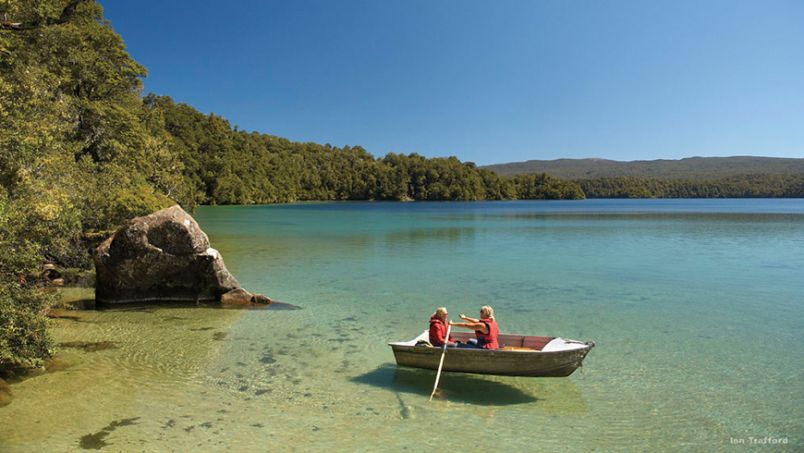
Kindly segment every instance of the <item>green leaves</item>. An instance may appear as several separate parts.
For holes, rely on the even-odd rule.
[[[731,197],[804,197],[804,176],[791,174],[781,175],[765,174],[723,177],[715,179],[679,179],[636,177],[608,177],[578,180],[578,183],[589,198],[708,198]]]
[[[47,320],[39,312],[40,308],[54,296],[47,294],[41,289],[24,289],[10,285],[0,285],[0,368],[36,366],[41,365],[43,359],[49,356],[50,339],[47,332]]]
[[[48,341],[41,309],[54,297],[39,286],[38,276],[43,260],[69,265],[89,266],[84,231],[107,230],[128,219],[175,203],[169,197],[192,199],[182,174],[182,164],[160,117],[145,109],[139,93],[146,70],[127,54],[121,39],[102,18],[102,8],[93,0],[0,1],[0,13],[21,26],[0,29],[0,226],[0,278],[0,365],[34,365],[48,355]]]
[[[43,306],[51,300],[53,296],[37,286],[35,278],[41,265],[44,245],[37,241],[29,230],[33,222],[25,207],[11,202],[6,193],[0,193],[0,250],[4,250],[0,257],[0,367],[37,365],[49,355],[49,340],[46,330],[46,319],[39,313]]]

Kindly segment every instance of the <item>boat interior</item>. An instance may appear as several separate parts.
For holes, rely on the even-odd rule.
[[[540,336],[533,336],[500,334],[498,340],[501,349],[506,350],[531,350],[540,351],[556,337]],[[474,333],[468,332],[454,332],[450,334],[455,340],[463,342],[475,337]]]
[[[517,351],[534,351],[549,352],[573,350],[586,348],[588,345],[584,343],[572,340],[568,340],[558,337],[517,335],[507,334],[500,334],[498,340],[501,350]],[[421,343],[428,345],[429,331],[425,330],[413,340],[390,343],[391,346],[415,346]],[[450,335],[454,341],[465,342],[476,336],[471,332],[454,332]]]

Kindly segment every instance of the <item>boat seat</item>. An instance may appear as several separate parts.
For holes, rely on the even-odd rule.
[[[554,339],[554,337],[540,336],[531,336],[523,338],[523,342],[522,347],[533,349],[538,351],[542,351],[544,347]]]

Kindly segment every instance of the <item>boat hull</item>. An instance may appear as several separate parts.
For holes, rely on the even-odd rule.
[[[591,342],[583,342],[554,337],[502,334],[498,337],[501,349],[448,348],[444,360],[444,370],[461,373],[490,374],[505,376],[559,377],[569,376],[582,364],[583,360],[595,344]],[[441,359],[442,348],[434,348],[425,342],[430,333],[426,330],[411,341],[390,343],[398,366],[436,370]],[[457,332],[451,336],[453,340],[466,342],[475,336],[467,332]]]
[[[546,377],[562,377],[569,376],[580,366],[593,345],[588,344],[581,348],[572,350],[544,352],[538,351],[494,350],[448,348],[443,367],[443,371],[483,374],[517,376]],[[416,368],[437,370],[443,349],[425,346],[405,346],[391,344],[397,365]]]

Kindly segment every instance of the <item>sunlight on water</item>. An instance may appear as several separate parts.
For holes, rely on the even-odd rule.
[[[104,447],[112,451],[215,449],[281,451],[334,451],[421,450],[485,433],[498,449],[510,451],[731,451],[734,439],[770,436],[789,440],[775,450],[801,450],[804,355],[797,343],[803,328],[804,202],[797,200],[600,200],[579,202],[428,203],[359,203],[200,208],[196,217],[243,286],[304,308],[296,311],[215,309],[180,307],[78,312],[78,318],[53,321],[56,343],[111,342],[112,348],[91,351],[64,345],[58,357],[69,367],[12,385],[14,402],[0,410],[0,446],[3,451],[64,450]],[[568,378],[522,378],[444,374],[438,399],[427,404],[434,372],[395,367],[388,342],[412,338],[425,328],[435,306],[447,305],[453,318],[462,312],[472,316],[486,303],[493,305],[504,332],[563,336],[597,343],[580,370]]]

